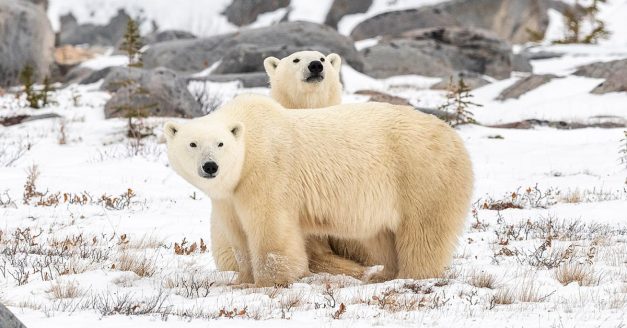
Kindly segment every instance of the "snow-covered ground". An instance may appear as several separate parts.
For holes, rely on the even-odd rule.
[[[472,208],[453,263],[443,278],[419,281],[400,280],[368,285],[352,278],[324,275],[307,276],[288,288],[242,289],[232,285],[236,274],[216,272],[210,249],[210,200],[176,175],[168,165],[164,145],[160,143],[161,125],[168,119],[148,118],[142,123],[155,131],[139,145],[127,139],[125,119],[104,120],[103,108],[110,95],[94,85],[73,85],[53,93],[56,104],[40,110],[26,109],[25,101],[11,93],[0,95],[0,117],[28,114],[57,113],[63,118],[34,121],[0,129],[0,299],[29,327],[229,327],[233,326],[364,327],[368,326],[501,327],[624,327],[627,323],[627,155],[618,151],[627,147],[623,128],[562,130],[540,127],[524,130],[491,128],[484,126],[531,119],[585,123],[596,122],[601,115],[627,119],[627,93],[593,95],[588,92],[602,81],[571,75],[579,64],[627,58],[623,13],[627,1],[614,1],[602,12],[615,32],[611,39],[595,46],[542,46],[537,49],[566,54],[561,57],[532,62],[535,72],[556,74],[558,78],[514,100],[496,101],[497,94],[523,77],[519,74],[472,91],[474,101],[484,106],[472,110],[480,125],[468,125],[457,128],[472,156],[476,181]],[[406,98],[415,106],[433,108],[444,102],[445,92],[428,89],[439,80],[412,75],[377,81],[344,66],[345,102],[364,101],[365,97],[351,93],[361,89],[373,89]],[[189,11],[192,0],[180,1],[180,15],[198,15],[169,21],[163,10],[165,1],[141,2],[145,17],[159,17],[160,27],[186,29],[203,36],[235,30],[227,21],[200,19],[222,12],[228,1],[205,1],[212,5]],[[106,23],[119,4],[139,11],[140,1],[51,0],[50,15],[53,21],[72,8],[81,22]],[[240,89],[236,83],[210,83],[208,89],[225,100],[244,92],[268,93],[268,89]],[[83,65],[97,68],[119,64],[121,57],[102,56]],[[348,16],[339,23],[345,34],[358,16]],[[372,16],[388,2],[376,0],[372,10],[360,17]],[[290,15],[308,15],[305,3]],[[308,9],[315,19],[325,19],[321,10]],[[272,14],[266,14],[258,24],[272,21]],[[409,1],[396,1],[393,6],[406,7]],[[323,1],[316,8],[329,6],[331,1]]]
[[[62,115],[63,119],[41,120],[0,129],[0,182],[0,251],[0,298],[30,327],[82,327],[97,320],[99,327],[151,326],[158,327],[202,327],[209,323],[214,326],[265,324],[272,327],[281,324],[306,327],[333,326],[412,326],[417,325],[482,327],[490,324],[516,327],[547,326],[624,326],[627,300],[627,168],[618,154],[624,129],[598,129],[558,130],[544,127],[527,130],[498,129],[472,125],[458,128],[472,156],[476,177],[475,202],[453,264],[445,278],[422,281],[398,281],[367,285],[351,278],[320,275],[305,278],[287,289],[233,289],[234,274],[216,272],[210,251],[201,246],[210,243],[209,220],[211,209],[208,199],[176,175],[168,166],[163,147],[157,136],[146,139],[140,147],[125,139],[125,120],[104,120],[102,109],[109,95],[91,86],[72,86],[54,93],[57,104],[42,110],[29,110],[11,93],[0,98],[0,116],[52,112]],[[565,75],[515,100],[500,102],[492,99],[518,77],[488,85],[474,91],[475,101],[485,105],[473,111],[480,123],[509,122],[516,119],[531,118],[586,122],[598,115],[625,116],[626,94],[588,95],[598,80],[569,76],[566,69],[582,56],[605,58],[605,53],[582,54],[579,47],[571,47],[568,55],[556,60],[553,73]],[[400,77],[384,80],[368,80],[348,68],[343,72],[348,90],[370,87],[409,98],[413,102],[434,105],[443,101],[444,92],[424,89],[436,81],[420,77]],[[241,92],[267,92],[267,89],[239,90],[234,83],[210,85],[210,89],[226,98]],[[46,195],[33,197],[25,205],[25,183],[33,165],[40,171],[33,187]],[[150,118],[143,122],[158,134],[165,119]],[[176,248],[185,240],[183,247],[198,246],[188,254]],[[346,102],[363,100],[362,96],[346,94]],[[549,69],[550,65],[535,61],[534,66]]]

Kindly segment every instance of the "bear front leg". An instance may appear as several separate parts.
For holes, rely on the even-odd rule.
[[[245,214],[241,214],[242,224],[247,237],[252,263],[255,283],[258,287],[285,286],[308,274],[308,261],[303,233],[300,228],[297,214],[289,215],[287,211],[276,211],[256,208],[243,210]]]
[[[248,249],[247,241],[239,219],[232,203],[224,201],[212,201],[212,216],[211,220],[212,232],[212,236],[219,238],[216,241],[212,240],[212,250],[214,259],[219,270],[224,271],[230,271],[235,268],[238,272],[237,284],[250,284],[254,283],[253,271]],[[213,232],[219,232],[219,236]]]

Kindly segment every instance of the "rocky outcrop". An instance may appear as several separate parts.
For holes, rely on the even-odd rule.
[[[607,62],[600,62],[586,65],[579,67],[577,71],[573,74],[580,76],[583,76],[593,78],[602,78],[607,79],[590,92],[594,94],[603,94],[613,92],[627,92],[627,59],[623,59]]]
[[[0,327],[5,328],[26,328],[26,326],[20,322],[20,320],[16,318],[14,314],[5,307],[4,305],[0,304]]]
[[[9,86],[19,84],[19,72],[27,65],[33,66],[37,79],[41,79],[50,73],[49,69],[53,61],[54,41],[54,33],[43,7],[27,1],[0,0],[0,86]]]
[[[337,24],[344,16],[352,14],[363,13],[367,12],[371,6],[374,0],[362,0],[358,1],[350,0],[334,0],[328,13],[325,20],[325,24],[337,29]]]
[[[545,84],[558,77],[556,75],[548,74],[542,75],[532,75],[523,78],[519,80],[509,87],[502,91],[496,99],[503,101],[509,99],[517,99],[524,94],[537,88],[540,86]]]
[[[173,30],[166,30],[164,31],[160,31],[151,33],[141,38],[144,44],[148,45],[156,43],[177,40],[197,39],[194,34],[185,31]]]
[[[278,9],[288,7],[290,3],[290,0],[233,0],[223,13],[226,17],[228,21],[238,26],[244,26],[252,23],[256,21],[258,16],[261,14],[274,11]]]
[[[113,97],[105,104],[105,118],[126,117],[129,109],[136,110],[142,115],[149,116],[182,117],[198,117],[204,115],[199,105],[188,90],[186,80],[169,69],[159,68],[152,70],[148,70],[133,68],[112,68],[100,88],[113,92]]]
[[[150,68],[162,66],[181,72],[190,73],[202,71],[217,62],[221,61],[212,73],[221,74],[264,72],[263,59],[268,56],[284,57],[294,52],[309,49],[313,49],[326,53],[336,52],[342,56],[343,60],[359,71],[364,68],[361,55],[355,48],[351,39],[340,34],[329,26],[308,22],[297,21],[283,23],[256,29],[249,29],[234,33],[193,40],[181,40],[158,43],[153,45],[145,52],[143,57],[145,67]]]
[[[544,34],[549,22],[545,0],[454,0],[435,5],[405,10],[382,13],[366,20],[357,25],[351,33],[351,37],[356,40],[368,39],[380,35],[398,35],[406,31],[421,28],[452,26],[460,26],[490,30],[500,37],[512,43],[524,43],[533,39],[533,34]]]
[[[401,34],[398,38],[384,39],[376,45],[362,50],[364,61],[364,73],[377,78],[385,78],[398,75],[413,74],[438,77],[448,77],[460,71],[464,71],[488,75],[498,79],[508,78],[512,70],[511,60],[512,56],[511,49],[507,43],[483,31],[463,28],[451,27],[413,30]]]
[[[119,10],[116,16],[113,17],[108,24],[104,25],[86,24],[78,24],[77,20],[72,14],[68,14],[61,17],[61,22],[58,40],[60,45],[70,44],[71,45],[77,45],[84,44],[106,46],[116,46],[122,39],[126,29],[127,23],[130,18],[123,10]]]
[[[265,87],[269,87],[269,82],[267,74],[264,72],[253,72],[251,73],[245,73],[223,74],[212,74],[208,76],[204,77],[196,78],[190,78],[189,81],[203,81],[220,82],[224,82],[239,81],[244,88]]]

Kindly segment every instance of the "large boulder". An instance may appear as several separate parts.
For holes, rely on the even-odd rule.
[[[19,84],[19,73],[27,64],[34,68],[37,79],[41,79],[48,74],[53,61],[54,41],[54,32],[42,6],[26,1],[0,0],[0,86],[9,86]]]
[[[512,68],[512,52],[508,44],[502,40],[484,31],[464,28],[451,27],[449,28],[439,28],[421,29],[402,33],[399,38],[384,39],[376,45],[361,51],[364,57],[364,73],[377,78],[385,78],[397,75],[413,74],[438,77],[448,77],[460,71],[464,71],[487,75],[499,79],[509,78]]]
[[[368,19],[357,25],[351,33],[351,37],[356,40],[368,39],[380,35],[397,35],[406,31],[421,28],[451,26],[460,26],[485,29],[493,31],[496,35],[513,43],[523,43],[534,39],[533,33],[543,35],[549,23],[546,0],[453,0],[436,5],[404,10],[383,13]]]
[[[231,4],[227,7],[223,13],[226,17],[228,21],[238,26],[242,26],[250,24],[256,21],[259,15],[267,12],[271,12],[281,8],[284,8],[290,5],[290,0],[233,0]]]
[[[621,60],[617,60],[606,62],[601,62],[580,66],[574,74],[579,76],[583,76],[593,78],[602,78],[607,79],[590,92],[594,94],[603,94],[613,92],[627,92],[627,59],[623,59]]]
[[[312,49],[327,53],[335,52],[342,56],[343,60],[359,71],[364,68],[361,55],[355,48],[351,39],[340,34],[329,26],[308,22],[297,21],[276,24],[272,26],[255,29],[245,29],[240,32],[192,40],[181,40],[159,43],[152,46],[145,52],[143,58],[145,67],[150,68],[162,66],[181,72],[190,73],[201,71],[209,67],[216,62],[222,61],[214,70],[214,74],[224,74],[258,72],[264,72],[263,61],[265,57],[270,56],[283,57],[300,50]]]
[[[374,0],[362,0],[358,1],[346,0],[334,0],[328,13],[325,20],[325,24],[337,29],[337,24],[344,16],[352,14],[363,13],[367,12],[371,6]]]
[[[10,311],[3,305],[0,302],[0,327],[5,328],[26,328],[26,326],[20,322],[20,320]]]
[[[253,72],[251,73],[245,73],[223,74],[212,74],[204,77],[196,78],[191,78],[187,81],[203,81],[220,82],[224,82],[239,81],[242,87],[247,88],[264,87],[268,87],[269,83],[267,73],[263,72]]]
[[[614,74],[614,72],[627,68],[627,59],[620,59],[622,60],[617,60],[605,62],[598,62],[580,66],[578,68],[574,75],[582,76],[592,78],[608,78]]]
[[[126,14],[124,10],[120,9],[116,16],[112,17],[108,24],[104,25],[86,24],[78,24],[77,20],[71,13],[63,16],[60,19],[61,22],[58,40],[60,45],[68,44],[75,45],[84,44],[106,46],[116,46],[123,38],[127,25],[127,23],[130,18],[128,14]]]
[[[613,92],[627,92],[627,68],[624,67],[614,72],[603,82],[591,91],[591,93],[596,94],[603,94]]]
[[[165,68],[158,68],[151,70],[147,70],[135,68],[112,68],[102,84],[102,89],[114,92],[113,96],[105,105],[105,118],[120,117],[125,117],[131,108],[137,110],[144,116],[185,117],[198,117],[205,114],[187,88],[187,80],[178,76],[175,72]]]

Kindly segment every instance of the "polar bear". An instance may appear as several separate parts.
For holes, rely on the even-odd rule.
[[[235,251],[240,283],[253,283],[257,286],[286,285],[309,273],[305,241],[307,235],[327,236],[357,240],[369,245],[371,255],[384,265],[386,278],[429,278],[439,276],[450,262],[469,207],[473,181],[471,164],[463,143],[454,130],[434,116],[423,114],[410,107],[379,103],[347,104],[324,109],[286,110],[271,98],[255,95],[241,95],[209,115],[183,124],[169,122],[164,125],[169,161],[176,172],[211,198],[213,206],[212,225],[221,227]]]
[[[341,104],[342,86],[340,80],[341,57],[335,53],[325,56],[317,51],[300,51],[281,59],[274,57],[269,57],[264,60],[264,66],[270,80],[271,96],[285,108],[318,108]]]

